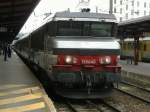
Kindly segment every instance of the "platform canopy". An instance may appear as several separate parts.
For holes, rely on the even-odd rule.
[[[139,34],[137,35],[141,34],[144,35],[142,34],[146,32],[149,33],[150,31],[150,16],[143,16],[145,17],[141,17],[132,19],[125,21],[119,23],[118,34],[120,38],[126,38],[127,36],[130,37],[129,35],[135,35]]]
[[[18,33],[21,28],[24,24],[32,11],[33,11],[34,7],[38,4],[40,0],[0,0],[0,41],[9,42],[9,43],[12,42],[12,41]]]

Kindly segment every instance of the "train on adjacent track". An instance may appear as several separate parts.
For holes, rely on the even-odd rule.
[[[150,44],[150,38],[148,37],[143,37],[145,38],[141,38],[139,39],[139,43],[138,50],[139,48],[138,56],[138,60],[144,62],[150,62],[150,46],[149,48]],[[121,58],[124,59],[134,59],[134,39],[131,38],[131,39],[128,38],[123,41],[120,41],[121,49]]]
[[[115,16],[112,14],[95,13],[87,12],[72,12],[67,11],[63,12],[59,12],[55,13],[53,17],[49,21],[39,28],[23,38],[19,39],[14,46],[15,51],[25,60],[30,63],[35,68],[44,70],[50,79],[52,85],[51,86],[55,92],[57,94],[64,97],[81,99],[84,98],[102,98],[108,96],[112,91],[112,87],[120,81],[120,74],[121,68],[118,63],[119,59],[120,51],[120,47],[119,43],[115,39],[117,28],[117,22]]]

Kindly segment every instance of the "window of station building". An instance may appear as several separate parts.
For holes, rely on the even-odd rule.
[[[120,22],[122,22],[122,17],[120,17]]]
[[[120,14],[122,14],[122,8],[120,8]]]
[[[140,12],[138,9],[137,12],[135,12],[139,17]]]
[[[125,18],[128,19],[128,13],[126,13]]]
[[[122,5],[122,0],[120,0],[120,5]]]
[[[144,16],[146,16],[146,11],[144,11]]]
[[[117,11],[115,7],[114,9],[114,13],[118,12]]]
[[[144,2],[144,8],[146,8],[146,2]]]
[[[134,1],[131,2],[132,6],[134,6]]]
[[[131,10],[131,15],[134,15],[134,9]]]
[[[139,1],[137,1],[137,7],[139,7],[140,3],[139,5]]]
[[[128,10],[128,5],[126,5],[126,10]]]
[[[116,0],[114,0],[114,4],[116,4]]]

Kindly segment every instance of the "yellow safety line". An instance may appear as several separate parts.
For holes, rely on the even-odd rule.
[[[36,103],[28,105],[16,107],[4,109],[0,109],[0,112],[20,112],[31,111],[40,109],[45,108],[45,106],[44,102],[38,102],[40,103]]]
[[[57,112],[57,111],[52,101],[52,99],[51,101],[47,95],[43,95],[43,100],[44,98],[45,103],[47,106],[47,111],[53,112]]]
[[[10,104],[15,103],[26,101],[31,100],[37,99],[42,97],[42,93],[35,93],[37,94],[26,95],[13,98],[4,99],[0,100],[0,105]]]
[[[5,85],[0,85],[0,90],[9,89],[19,87],[24,87],[28,85],[23,84],[17,84],[19,85],[15,84],[7,84]]]
[[[13,91],[1,92],[0,93],[0,97],[3,96],[11,95],[16,94],[18,94],[29,93],[33,91],[33,92],[41,89],[38,87],[29,87],[31,88],[27,88],[19,89],[14,91],[13,89]]]

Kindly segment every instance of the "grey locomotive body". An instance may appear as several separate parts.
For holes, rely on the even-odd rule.
[[[32,63],[36,67],[37,66],[42,69],[46,72],[50,79],[55,92],[60,95],[65,97],[78,98],[100,98],[108,95],[111,91],[114,83],[116,83],[119,81],[120,67],[118,64],[118,58],[120,51],[120,47],[117,41],[114,39],[116,31],[116,20],[114,16],[110,14],[103,14],[83,12],[61,12],[55,14],[53,18],[47,23],[29,35],[25,38],[21,39],[15,44],[15,48],[18,53],[26,60]]]

